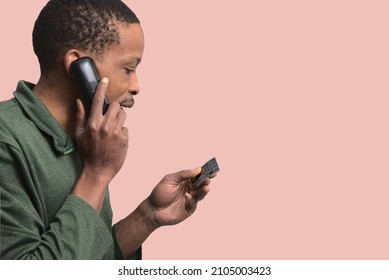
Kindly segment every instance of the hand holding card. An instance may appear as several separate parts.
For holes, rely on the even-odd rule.
[[[216,173],[220,171],[220,169],[217,162],[215,157],[214,157],[203,165],[201,168],[201,173],[195,178],[197,179],[194,183],[194,187],[197,188],[208,178],[213,178],[216,174]]]

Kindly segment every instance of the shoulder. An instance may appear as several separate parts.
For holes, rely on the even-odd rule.
[[[17,101],[14,98],[9,100],[0,102],[0,144],[8,144],[12,146],[17,147],[18,145],[15,136],[14,131],[21,125],[20,121],[23,114],[19,105]]]
[[[17,102],[13,97],[12,99],[5,101],[1,101],[0,104],[0,118],[3,115],[8,113],[10,109],[11,110],[14,109],[15,106],[17,106]]]

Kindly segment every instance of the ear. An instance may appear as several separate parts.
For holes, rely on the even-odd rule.
[[[65,54],[63,58],[64,65],[67,73],[68,73],[69,77],[70,75],[71,77],[70,68],[71,63],[81,57],[82,55],[79,50],[73,49],[69,49]]]

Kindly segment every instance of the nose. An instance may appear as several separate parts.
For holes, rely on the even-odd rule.
[[[129,92],[133,95],[137,95],[140,91],[140,88],[138,83],[137,76],[136,72],[134,71],[131,76],[130,84],[129,88]]]

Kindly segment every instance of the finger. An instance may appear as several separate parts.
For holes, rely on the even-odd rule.
[[[187,193],[185,193],[186,203],[186,210],[189,216],[193,214],[195,211],[197,207],[197,201],[191,194]]]
[[[103,122],[102,124],[105,131],[109,131],[116,128],[116,119],[119,112],[121,108],[120,107],[119,103],[115,102],[112,102],[108,108],[108,109],[105,115],[104,114]]]
[[[102,116],[102,110],[106,91],[108,87],[109,82],[108,78],[104,77],[100,82],[93,97],[92,102],[90,115],[90,119],[94,119],[100,117],[98,116]]]
[[[198,189],[193,192],[192,195],[197,201],[199,201],[205,198],[205,196],[209,193],[210,189],[209,185],[207,185],[209,184],[205,185]]]
[[[112,102],[108,108],[108,109],[104,117],[104,125],[108,131],[110,129],[120,130],[124,125],[126,118],[126,114],[124,110],[123,110],[118,102]]]
[[[207,176],[209,177],[206,179],[210,178],[208,179],[212,179],[216,177],[217,175],[217,173],[213,173]],[[197,176],[194,178],[192,178],[192,183],[195,183],[197,180],[198,179]]]
[[[120,107],[119,111],[116,117],[116,128],[119,129],[123,127],[127,116],[124,110]]]
[[[76,122],[76,128],[75,132],[76,138],[82,133],[85,128],[87,119],[86,118],[85,108],[84,107],[80,99],[77,99],[77,103]]]
[[[121,108],[119,103],[117,102],[112,102],[109,106],[107,111],[104,117],[108,119],[115,119],[117,115]]]
[[[126,127],[122,127],[121,130],[122,133],[127,139],[128,142],[129,134],[128,129]]]

